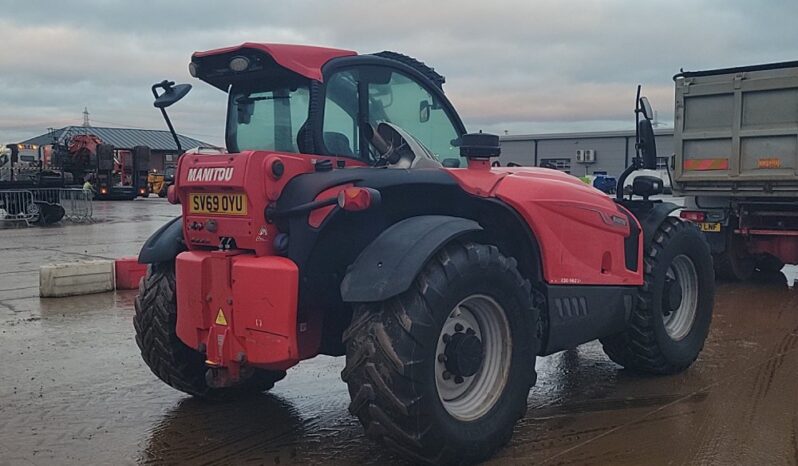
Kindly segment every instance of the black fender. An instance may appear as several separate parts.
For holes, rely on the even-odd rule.
[[[482,227],[475,221],[457,217],[434,215],[424,215],[405,219],[393,225],[384,231],[366,247],[349,267],[340,287],[341,295],[344,302],[379,302],[395,296],[409,289],[414,279],[433,255],[451,240],[470,232],[481,231]]]
[[[658,202],[653,204],[650,208],[636,208],[629,209],[633,212],[640,223],[644,239],[644,251],[647,251],[650,246],[654,234],[661,224],[669,215],[673,211],[682,208],[674,203],[666,202]]]
[[[149,237],[142,247],[138,257],[138,262],[142,264],[147,264],[170,261],[174,259],[178,254],[186,249],[183,236],[183,228],[182,217],[179,216],[165,224]]]

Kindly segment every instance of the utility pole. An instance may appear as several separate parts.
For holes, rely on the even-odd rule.
[[[82,126],[85,127],[90,127],[89,117],[89,113],[86,106],[85,108],[84,106],[83,117],[83,122]]]

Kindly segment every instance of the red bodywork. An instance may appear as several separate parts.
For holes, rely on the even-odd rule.
[[[643,281],[642,272],[642,240],[638,245],[638,271],[627,270],[624,261],[624,239],[630,235],[629,221],[638,222],[635,218],[603,193],[585,184],[573,176],[554,170],[542,168],[513,167],[488,169],[473,163],[466,169],[453,169],[449,170],[465,190],[477,196],[498,198],[511,206],[523,217],[540,246],[544,280],[551,284],[592,285],[641,285]]]
[[[271,369],[284,369],[318,353],[321,332],[319,316],[298,316],[297,305],[299,270],[291,260],[275,255],[274,238],[278,233],[276,227],[264,221],[265,206],[278,199],[285,184],[297,175],[314,172],[313,161],[328,158],[259,151],[251,151],[233,155],[184,155],[178,164],[176,190],[183,207],[184,235],[189,251],[180,254],[176,261],[178,303],[177,334],[190,347],[205,350],[208,365],[228,368],[230,377],[235,381],[242,364]],[[588,285],[640,285],[642,281],[642,241],[638,242],[638,271],[627,270],[624,261],[624,241],[630,234],[629,221],[638,222],[603,193],[566,174],[543,168],[491,168],[485,164],[475,163],[464,169],[445,169],[465,191],[475,196],[496,198],[511,206],[526,222],[541,247],[544,280],[551,284]],[[191,212],[192,193],[231,195],[246,193],[247,197],[246,215],[225,215]],[[320,208],[309,217],[310,227],[319,227],[332,208]],[[322,191],[315,200],[335,198],[339,191],[352,185],[348,183]],[[223,238],[234,238],[235,248],[228,250],[217,250]],[[282,177],[273,176],[272,164],[279,162],[285,167]],[[352,159],[329,159],[343,162],[350,167],[364,165]]]
[[[271,44],[246,42],[241,45],[194,53],[191,58],[199,58],[230,53],[245,49],[249,49],[261,51],[272,57],[280,65],[302,76],[319,81],[323,80],[321,68],[325,63],[334,58],[358,55],[354,51],[311,46],[280,44]]]
[[[183,208],[184,237],[189,251],[179,254],[176,260],[177,302],[179,310],[177,318],[177,335],[185,343],[195,349],[205,348],[209,366],[227,367],[232,380],[236,380],[242,363],[269,369],[284,369],[317,354],[321,332],[320,319],[299,320],[297,313],[298,268],[291,260],[275,255],[274,238],[278,232],[275,226],[264,221],[265,206],[278,199],[286,183],[297,175],[314,172],[315,161],[330,160],[337,165],[340,161],[348,167],[363,166],[362,162],[346,158],[300,156],[295,154],[255,151],[249,151],[238,154],[210,155],[185,154],[179,160],[176,175],[175,193]],[[247,194],[246,215],[197,214],[191,212],[191,194]],[[235,249],[217,250],[222,238],[235,238]],[[275,176],[271,165],[276,163],[282,164],[285,170],[280,177]],[[332,198],[347,184],[329,193]]]

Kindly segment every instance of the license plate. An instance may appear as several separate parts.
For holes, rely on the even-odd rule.
[[[708,232],[720,232],[721,230],[721,224],[719,223],[698,223],[698,225],[701,231]]]
[[[246,194],[240,193],[189,193],[189,213],[194,214],[229,215],[242,216],[247,215],[247,198]]]

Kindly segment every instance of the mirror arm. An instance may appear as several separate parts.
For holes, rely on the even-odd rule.
[[[173,138],[177,148],[177,152],[178,158],[183,152],[179,139],[165,108],[161,107],[160,110],[164,119]],[[161,82],[153,85],[151,88],[153,95],[156,99],[160,96],[159,95],[156,89],[159,88],[163,88],[166,93],[174,84],[174,82],[166,80],[164,80]]]
[[[178,153],[177,154],[178,158],[183,152],[183,150],[179,140],[178,136],[166,111],[165,108],[160,108],[161,112],[164,119],[173,138],[177,148]]]

